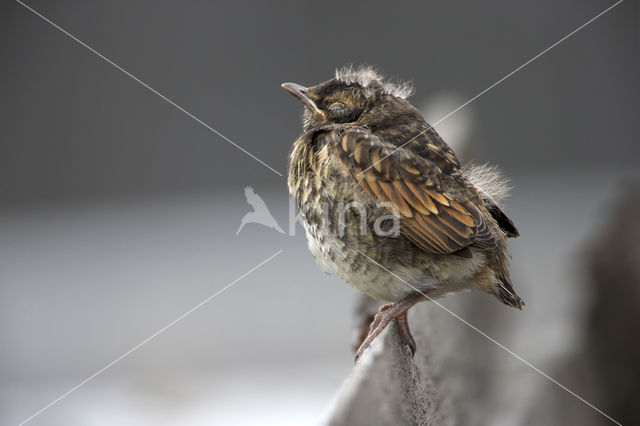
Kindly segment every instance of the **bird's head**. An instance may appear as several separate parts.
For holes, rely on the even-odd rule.
[[[305,131],[321,125],[347,123],[373,128],[387,126],[393,123],[397,124],[398,118],[402,121],[421,118],[420,114],[406,99],[412,92],[411,84],[405,83],[398,83],[386,81],[372,68],[368,67],[353,68],[346,67],[336,71],[336,76],[332,79],[312,87],[306,87],[293,83],[282,83],[283,88],[304,103],[304,113],[303,126]]]

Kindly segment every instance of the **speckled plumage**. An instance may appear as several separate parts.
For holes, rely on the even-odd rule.
[[[398,89],[369,69],[337,71],[336,78],[310,88],[290,84],[282,86],[305,102],[304,132],[295,142],[290,156],[288,182],[290,194],[295,198],[303,219],[311,251],[325,271],[332,271],[353,287],[374,298],[390,302],[401,302],[416,293],[406,282],[433,298],[465,289],[479,289],[494,295],[505,304],[520,308],[523,302],[514,292],[509,278],[505,240],[518,234],[514,225],[499,207],[504,185],[491,168],[462,168],[453,152],[415,109],[400,94],[407,94],[405,83]],[[392,233],[394,223],[399,224],[398,232]]]
[[[387,236],[375,235],[373,223],[379,218],[389,214],[386,209],[376,206],[376,201],[362,190],[355,179],[334,156],[329,146],[314,150],[314,138],[318,138],[318,132],[325,133],[328,129],[318,128],[304,134],[296,143],[290,157],[289,190],[296,200],[307,233],[309,249],[325,272],[334,272],[343,280],[360,291],[376,299],[391,302],[400,301],[414,291],[410,287],[364,257],[362,252],[432,297],[436,297],[448,292],[465,289],[467,280],[475,274],[484,263],[484,256],[480,250],[472,250],[475,258],[469,259],[454,255],[434,255],[419,249],[405,235]],[[359,206],[366,208],[366,225],[362,227]],[[344,222],[339,217],[339,211],[344,211]],[[343,208],[351,203],[355,203],[353,208]]]

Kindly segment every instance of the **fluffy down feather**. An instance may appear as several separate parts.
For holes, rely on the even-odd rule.
[[[498,204],[507,197],[510,190],[509,180],[502,176],[497,167],[486,164],[480,165],[468,164],[463,167],[462,172],[463,176],[478,190],[483,198],[493,204]]]
[[[368,66],[362,66],[355,68],[351,65],[349,65],[336,70],[335,78],[348,84],[357,83],[365,88],[367,98],[379,91],[404,99],[413,94],[413,86],[410,82],[400,81],[390,81],[385,79],[374,67]]]

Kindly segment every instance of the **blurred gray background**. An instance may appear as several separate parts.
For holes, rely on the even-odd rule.
[[[336,278],[323,275],[308,252],[300,225],[293,236],[250,224],[235,236],[241,217],[250,210],[242,191],[249,184],[262,196],[286,232],[290,218],[285,181],[14,1],[0,4],[0,423],[15,425],[280,249],[282,254],[30,422],[34,425],[313,424],[320,420],[352,364],[350,343],[355,292]],[[300,131],[301,106],[279,87],[283,81],[312,84],[331,78],[336,67],[349,63],[377,65],[388,76],[414,81],[416,93],[410,100],[434,122],[612,4],[606,1],[362,3],[330,2],[298,3],[33,1],[26,3],[283,174],[290,145]],[[513,244],[515,283],[528,308],[509,317],[523,333],[510,343],[526,358],[547,366],[572,347],[588,296],[579,258],[627,182],[639,180],[640,42],[638,2],[626,1],[437,127],[466,160],[496,163],[511,179],[515,189],[507,207],[523,236]],[[564,402],[592,416],[599,416],[528,369],[528,374]],[[503,309],[483,295],[466,295],[491,309]]]

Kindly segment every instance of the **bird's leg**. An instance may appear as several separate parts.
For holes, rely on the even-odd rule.
[[[405,311],[403,315],[396,317],[396,321],[400,337],[402,343],[406,345],[410,348],[412,355],[415,355],[416,349],[416,344],[414,339],[410,332],[407,315],[408,312]]]
[[[415,352],[415,343],[410,333],[406,316],[408,309],[423,299],[422,294],[416,293],[396,303],[381,306],[372,323],[368,335],[357,351],[355,356],[356,362],[373,341],[385,328],[392,319],[396,318],[400,334],[401,339],[403,343],[409,345],[413,353]]]

